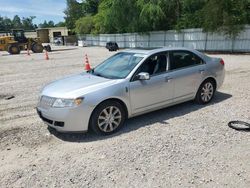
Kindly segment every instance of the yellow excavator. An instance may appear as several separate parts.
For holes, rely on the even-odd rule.
[[[8,51],[10,55],[11,54],[20,54],[20,51],[29,49],[35,53],[39,53],[43,52],[44,49],[48,51],[51,51],[51,49],[50,45],[44,46],[42,44],[39,39],[40,38],[27,38],[24,34],[24,30],[12,30],[10,33],[6,33],[6,36],[0,36],[0,51]]]

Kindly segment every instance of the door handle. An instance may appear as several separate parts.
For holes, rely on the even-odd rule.
[[[169,82],[174,78],[172,78],[168,76],[166,78],[165,76],[165,81],[168,82]]]
[[[199,72],[201,74],[202,74],[206,71],[204,69],[200,69]]]

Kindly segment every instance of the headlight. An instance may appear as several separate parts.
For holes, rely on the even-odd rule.
[[[79,98],[75,99],[55,99],[54,103],[53,103],[52,107],[59,108],[70,107],[74,107],[78,106],[82,103],[83,99],[84,98]]]

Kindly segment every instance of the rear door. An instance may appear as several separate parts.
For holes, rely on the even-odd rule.
[[[169,70],[170,76],[173,80],[174,84],[174,102],[193,98],[195,95],[200,83],[204,76],[205,70],[205,64],[203,60],[197,55],[192,52],[184,50],[179,50],[177,51],[171,51],[170,54],[170,59]]]

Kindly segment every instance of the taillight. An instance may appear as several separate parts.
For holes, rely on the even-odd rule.
[[[221,59],[220,62],[220,64],[224,66],[224,64],[225,64],[223,59]]]

